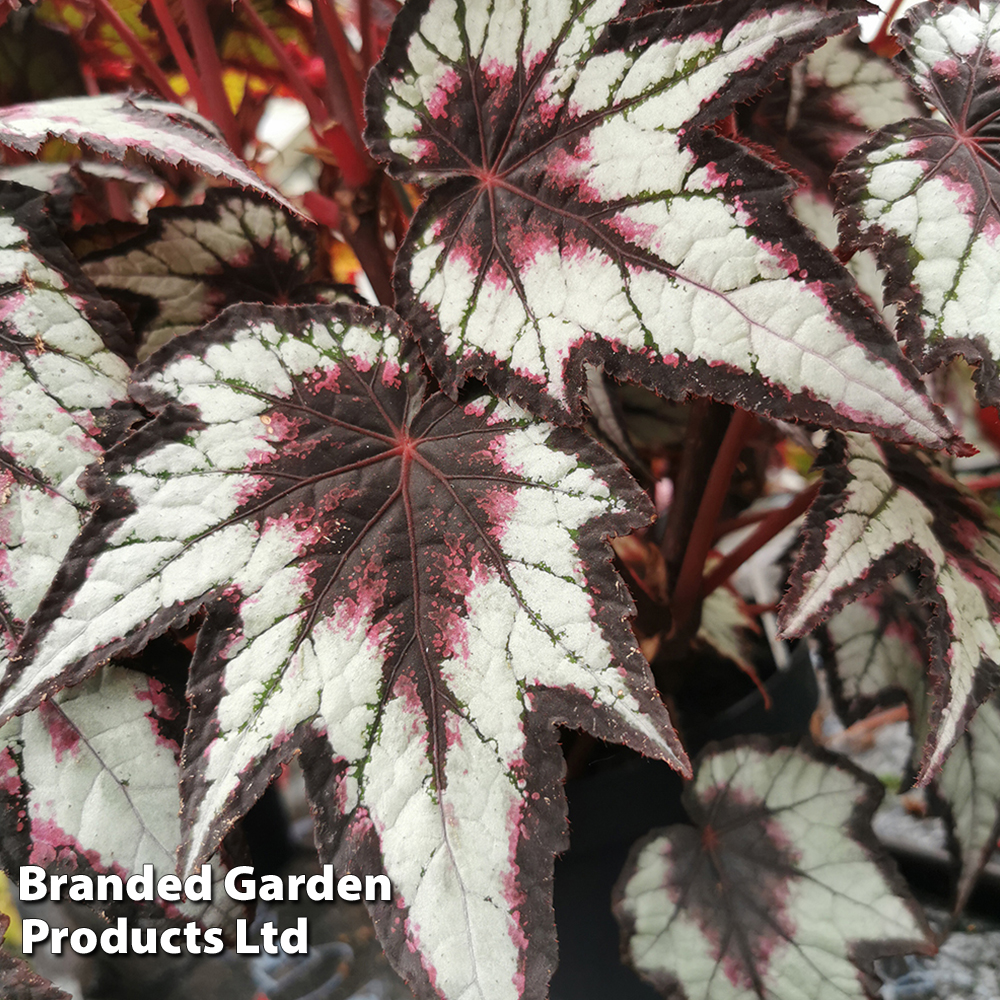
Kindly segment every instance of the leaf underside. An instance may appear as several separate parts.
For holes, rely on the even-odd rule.
[[[1000,683],[1000,520],[974,496],[918,454],[858,434],[833,435],[823,456],[824,486],[806,518],[801,552],[791,575],[792,584],[779,616],[779,626],[786,636],[801,635],[818,626],[835,611],[913,566],[922,574],[918,598],[935,609],[928,627],[931,638],[931,670],[936,694],[919,779],[923,784],[937,771],[978,706]]]
[[[763,739],[709,746],[699,762],[694,783],[686,787],[683,801],[694,826],[672,826],[637,842],[615,890],[615,909],[632,965],[665,995],[693,1000],[747,1000],[797,996],[829,1000],[874,996],[873,959],[934,949],[923,915],[872,835],[869,822],[882,793],[876,781],[851,766],[803,746],[776,749]]]
[[[978,364],[977,391],[984,406],[1000,403],[1000,337],[995,319],[1000,313],[1000,113],[1000,4],[984,1],[977,12],[962,4],[920,4],[893,26],[904,51],[897,57],[899,66],[940,117],[907,119],[888,126],[844,159],[835,178],[842,236],[849,249],[872,247],[886,272],[886,298],[899,308],[897,331],[918,367],[927,372],[958,353]]]
[[[919,749],[926,740],[931,703],[931,684],[927,673],[926,616],[892,587],[885,586],[841,610],[824,626],[828,641],[827,673],[838,702],[838,712],[849,723],[865,716],[872,706],[906,697],[910,703],[915,755],[910,768],[917,773]],[[980,706],[930,785],[936,800],[943,804],[953,851],[961,868],[952,910],[962,912],[979,875],[995,849],[1000,830],[1000,702],[995,695]]]
[[[781,417],[867,428],[938,447],[951,435],[877,317],[862,303],[843,269],[792,220],[785,204],[788,179],[709,128],[823,38],[852,26],[858,7],[847,0],[823,5],[732,0],[613,21],[628,11],[620,0],[538,7],[509,1],[464,6],[449,0],[423,0],[405,5],[368,88],[368,144],[394,175],[431,186],[396,260],[397,307],[413,327],[442,387],[453,393],[470,374],[546,418],[578,420],[587,362],[676,398],[694,392]]]
[[[345,870],[388,873],[396,896],[375,913],[387,952],[424,997],[543,998],[555,951],[551,909],[552,854],[565,843],[565,805],[553,721],[560,720],[688,768],[627,623],[633,604],[611,566],[606,538],[647,522],[650,505],[616,460],[580,432],[548,426],[489,396],[459,406],[427,388],[417,352],[392,313],[352,307],[257,308],[234,307],[202,331],[173,340],[137,372],[132,392],[157,418],[110,452],[89,486],[99,505],[27,632],[4,689],[4,713],[29,707],[46,685],[74,682],[106,659],[207,608],[192,667],[190,729],[184,752],[188,867],[204,859],[300,744],[312,794],[330,827],[321,840]]]

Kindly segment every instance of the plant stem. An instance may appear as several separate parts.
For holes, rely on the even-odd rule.
[[[963,485],[967,488],[973,491],[990,490],[1000,488],[1000,473],[992,473],[964,481]]]
[[[821,482],[817,481],[799,493],[786,507],[770,512],[760,523],[754,532],[723,559],[702,582],[701,597],[704,598],[730,577],[734,571],[769,541],[806,511],[818,494]]]
[[[745,512],[733,518],[720,522],[717,526],[714,538],[715,542],[726,535],[745,527],[756,524],[765,519],[771,514],[772,510],[758,510]]]
[[[145,47],[132,30],[107,0],[96,0],[96,6],[101,13],[110,23],[141,66],[152,84],[164,99],[177,102],[179,98],[162,71]]]
[[[332,123],[335,116],[320,99],[292,61],[280,40],[263,20],[250,1],[245,0],[243,7],[261,40],[267,45],[278,62],[285,76],[285,80],[306,107],[314,134],[322,145],[334,153],[339,167],[349,187],[359,187],[368,181],[371,175],[370,160],[359,153],[349,135],[342,125]]]
[[[721,445],[732,412],[730,408],[708,399],[695,399],[690,406],[679,468],[673,476],[674,485],[673,498],[665,514],[665,525],[660,546],[665,560],[668,582],[676,580],[710,472],[713,458]]]
[[[679,571],[672,589],[671,600],[672,624],[670,638],[677,638],[697,631],[702,591],[701,584],[706,559],[711,547],[716,525],[727,495],[730,482],[749,432],[756,425],[756,417],[747,411],[737,409],[733,412],[708,476]]]
[[[292,61],[281,42],[256,10],[250,0],[245,0],[242,8],[252,22],[255,31],[277,60],[285,77],[285,81],[305,106],[314,129],[318,133],[322,133],[330,121],[330,113]]]
[[[348,42],[331,0],[312,0],[318,47],[327,71],[327,83],[331,90],[331,109],[339,122],[348,130],[359,149],[365,148],[361,137],[364,127],[364,95],[358,71],[354,61],[356,57]]]
[[[242,153],[239,129],[225,90],[222,66],[217,53],[215,41],[205,6],[201,0],[181,0],[191,36],[197,62],[197,68],[201,76],[207,101],[211,110],[211,118],[220,129],[228,145],[238,154]]]
[[[183,41],[176,23],[170,11],[166,0],[151,0],[153,11],[162,29],[169,47],[195,98],[199,112],[208,117],[210,110],[199,74]]]
[[[359,20],[359,31],[361,38],[361,58],[363,70],[367,73],[374,65],[371,8],[371,0],[359,0],[358,4]]]
[[[880,55],[889,56],[899,51],[899,46],[890,36],[890,26],[904,0],[894,0],[886,13],[876,35],[869,44],[873,52]]]
[[[345,240],[355,254],[371,284],[376,297],[381,304],[390,305],[394,304],[394,293],[392,281],[392,269],[387,256],[387,249],[381,238],[378,220],[378,193],[381,183],[381,176],[377,177],[364,188],[354,192],[350,212],[342,212],[343,224],[341,230]]]

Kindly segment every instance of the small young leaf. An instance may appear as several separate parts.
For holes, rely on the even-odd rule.
[[[845,1000],[874,995],[873,959],[934,949],[924,917],[870,831],[870,819],[882,795],[878,782],[842,761],[801,747],[770,749],[764,740],[710,746],[698,764],[695,781],[684,790],[684,805],[695,826],[676,826],[654,832],[636,845],[615,890],[615,909],[633,967],[666,995],[696,1000],[808,997],[817,1000]]]
[[[848,722],[864,716],[872,705],[905,695],[909,699],[916,752],[926,740],[931,703],[931,690],[927,671],[926,626],[917,609],[891,588],[884,587],[844,608],[827,623],[825,630],[829,638],[828,675],[842,715]],[[962,911],[982,869],[995,850],[1000,830],[1000,702],[995,695],[980,706],[932,783],[933,793],[945,808],[953,849],[961,868],[953,910]],[[920,761],[914,759],[911,766],[915,772]]]
[[[57,136],[71,142],[80,143],[118,160],[123,159],[128,151],[133,150],[148,158],[169,164],[188,163],[200,171],[214,177],[223,177],[247,189],[255,190],[293,211],[291,204],[247,166],[243,160],[227,148],[210,122],[180,105],[142,94],[103,94],[98,96],[66,98],[0,108],[0,144],[28,153],[36,153],[48,136]]]
[[[885,296],[899,306],[898,333],[906,342],[908,354],[926,372],[958,353],[981,365],[977,378],[980,400],[989,406],[1000,401],[1000,342],[996,319],[1000,314],[1000,158],[1000,3],[984,0],[977,13],[965,4],[919,4],[893,27],[903,47],[898,64],[941,116],[904,120],[884,129],[845,159],[835,177],[843,240],[852,249],[871,247],[888,273]]]
[[[35,973],[23,959],[17,957],[5,948],[0,948],[0,987],[5,1000],[73,1000],[72,996]],[[10,918],[5,914],[0,914],[0,941],[5,936],[10,924]],[[3,5],[0,1],[0,24],[4,15]]]
[[[632,602],[611,567],[607,537],[647,522],[651,506],[618,462],[581,432],[551,427],[487,396],[460,406],[428,390],[415,345],[401,340],[402,325],[393,313],[352,307],[235,308],[200,331],[172,341],[138,371],[133,393],[157,418],[109,453],[89,485],[99,506],[29,628],[5,685],[4,713],[24,710],[47,684],[73,682],[105,659],[208,607],[188,687],[193,707],[186,749],[186,864],[205,858],[300,743],[314,795],[332,797],[336,826],[322,840],[341,859],[364,854],[367,874],[386,870],[396,894],[379,916],[387,951],[426,997],[541,998],[552,967],[551,865],[565,833],[555,719],[689,768],[627,624]]]
[[[852,26],[858,7],[850,0],[813,4],[740,0],[701,4],[615,21],[631,11],[623,0],[567,4],[558,10],[513,1],[467,6],[447,0],[410,0],[396,21],[387,49],[368,82],[368,142],[394,175],[434,186],[410,227],[396,264],[396,301],[415,331],[443,388],[452,393],[472,374],[544,417],[578,419],[587,362],[676,398],[693,391],[777,416],[866,428],[939,447],[951,434],[879,320],[860,302],[845,271],[792,220],[785,204],[788,179],[709,128],[826,36]]]
[[[701,617],[697,638],[712,648],[720,655],[732,661],[741,670],[755,680],[758,674],[751,661],[753,637],[760,634],[760,627],[754,616],[750,614],[743,599],[734,591],[726,586],[719,586],[707,595],[702,602]]]
[[[321,298],[331,301],[338,293],[330,284],[312,283],[314,234],[302,221],[268,200],[247,194],[216,189],[209,192],[203,205],[154,210],[143,233],[110,250],[86,256],[81,264],[86,275],[129,314],[139,343],[138,354],[141,361],[173,337],[211,320],[226,306],[240,302],[287,304]]]
[[[919,779],[924,783],[936,772],[980,702],[1000,684],[1000,520],[973,495],[918,455],[860,434],[832,435],[824,456],[824,487],[805,520],[802,546],[778,622],[785,636],[803,635],[846,604],[915,565],[924,573],[918,596],[936,609],[930,623],[932,655],[931,670],[936,679],[936,700]]]

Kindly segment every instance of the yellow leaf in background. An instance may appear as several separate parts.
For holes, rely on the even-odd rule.
[[[20,950],[22,941],[21,934],[22,927],[21,920],[11,888],[10,882],[4,873],[0,871],[0,913],[7,915],[11,921],[3,942]]]
[[[333,280],[339,283],[354,284],[357,277],[361,272],[361,266],[356,256],[347,244],[338,241],[331,244],[330,251],[330,270]]]
[[[238,112],[242,104],[246,92],[248,75],[245,71],[228,68],[223,70],[223,84],[230,105],[234,113]]]

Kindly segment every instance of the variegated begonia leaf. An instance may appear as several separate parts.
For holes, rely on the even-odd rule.
[[[744,600],[733,590],[724,585],[716,588],[703,599],[697,639],[711,647],[721,656],[732,661],[738,668],[755,680],[758,675],[752,661],[752,642],[754,637],[760,634],[760,627],[756,619],[749,611]]]
[[[919,608],[906,603],[902,595],[885,586],[834,614],[824,629],[829,638],[828,674],[842,714],[848,723],[862,717],[873,706],[904,694],[909,699],[916,752],[926,741],[931,704],[931,689],[927,669],[928,655],[925,626]],[[953,910],[962,911],[984,866],[995,850],[1000,830],[1000,701],[995,695],[980,706],[931,784],[936,799],[943,804],[953,849],[961,865]],[[919,761],[912,762],[914,773]]]
[[[70,994],[56,987],[52,983],[35,973],[24,959],[18,957],[5,948],[0,948],[0,984],[5,1000],[73,1000]],[[10,924],[10,917],[0,912],[0,940],[4,939]],[[0,0],[0,25],[3,17],[3,0]]]
[[[694,782],[685,788],[684,805],[694,826],[677,825],[650,834],[636,845],[615,890],[615,909],[632,966],[666,996],[697,1000],[775,1000],[805,996],[813,1000],[844,1000],[874,995],[873,959],[880,957],[935,950],[926,920],[872,834],[869,821],[883,793],[877,781],[845,762],[802,746],[772,749],[763,738],[709,745],[698,763]]]
[[[78,480],[86,467],[104,456],[102,441],[115,437],[122,421],[111,408],[126,397],[128,366],[111,347],[124,348],[128,325],[115,306],[103,301],[58,239],[36,191],[0,183],[0,636],[0,664],[4,667],[91,508]],[[179,745],[159,727],[178,713],[154,680],[110,666],[93,683],[49,696],[40,707],[0,728],[0,862],[9,872],[29,863],[62,870],[59,866],[130,874],[150,862],[163,874],[174,869],[180,839]],[[211,922],[226,922],[226,912],[197,906],[186,911]]]
[[[839,715],[846,724],[852,724],[882,706],[899,701],[901,696],[912,694],[918,677],[927,677],[930,653],[927,637],[927,608],[909,598],[891,582],[847,605],[831,617],[822,630],[827,680]],[[921,694],[921,708],[926,698]]]
[[[941,116],[905,120],[885,128],[845,158],[835,177],[843,240],[850,249],[872,247],[887,272],[886,298],[899,306],[897,333],[907,343],[907,353],[922,370],[929,370],[958,353],[981,366],[977,376],[979,398],[985,405],[1000,402],[997,362],[1000,354],[1000,152],[1000,3],[983,0],[977,12],[964,4],[920,4],[893,26],[904,51],[897,57],[900,67]]]
[[[127,877],[151,863],[157,876],[174,872],[181,838],[180,799],[180,746],[176,739],[183,730],[180,707],[158,681],[131,670],[109,665],[79,685],[62,690],[32,711],[8,721],[0,730],[0,857],[6,870],[16,873],[22,865],[38,865],[53,873],[116,873]],[[146,918],[157,913],[199,919],[210,925],[230,924],[235,905],[217,884],[213,902],[160,903],[152,910],[149,903],[96,903],[97,908],[115,916],[139,912]],[[213,880],[220,883],[226,872],[217,858],[212,866]]]
[[[397,307],[413,327],[440,382],[451,393],[471,374],[544,417],[578,418],[587,362],[676,398],[692,391],[777,416],[866,428],[939,447],[951,434],[877,317],[860,302],[845,271],[792,220],[786,206],[788,179],[709,128],[825,37],[851,27],[859,7],[851,0],[830,0],[825,5],[753,0],[698,4],[631,19],[627,0],[552,5],[410,0],[397,18],[385,53],[369,79],[367,140],[394,175],[431,186],[396,260]]]
[[[64,239],[70,240],[79,227],[106,222],[115,216],[108,199],[109,189],[123,193],[129,204],[145,186],[159,181],[152,172],[118,162],[94,159],[77,159],[69,161],[35,161],[25,164],[0,168],[0,181],[10,181],[45,192],[47,213]]]
[[[302,221],[274,203],[252,194],[216,189],[209,192],[203,205],[152,210],[148,225],[141,234],[109,250],[89,255],[82,262],[83,270],[99,289],[119,304],[131,320],[139,343],[138,354],[141,361],[173,337],[205,323],[228,305],[243,302],[287,304],[337,296],[332,284],[313,281],[315,235]]]
[[[90,505],[76,482],[86,467],[104,453],[101,439],[114,437],[120,419],[112,408],[127,397],[128,366],[118,354],[130,351],[131,331],[118,309],[100,297],[58,238],[37,192],[12,184],[0,182],[0,498],[0,629],[3,633],[3,663],[50,584]]]
[[[814,181],[824,193],[831,173],[845,155],[879,129],[905,118],[928,114],[911,86],[895,71],[890,62],[874,54],[854,31],[832,38],[791,68],[786,78],[756,102],[748,122],[748,137],[772,145],[781,158]]]
[[[183,162],[210,176],[224,178],[244,188],[258,191],[294,212],[291,204],[223,143],[211,122],[180,105],[145,94],[130,93],[56,99],[0,108],[0,144],[27,153],[36,153],[51,135],[80,144],[120,161],[131,150],[150,159],[173,165]]]
[[[935,680],[935,701],[919,777],[925,783],[939,768],[981,701],[1000,684],[1000,519],[967,490],[919,454],[859,434],[833,435],[823,455],[824,484],[805,521],[802,546],[778,622],[785,636],[803,635],[848,603],[911,567],[918,567],[922,576],[918,598],[932,605],[930,671]]]
[[[327,753],[305,755],[306,778],[335,798],[336,828],[322,838],[339,862],[364,854],[369,863],[355,871],[388,873],[395,897],[375,912],[386,950],[423,997],[542,999],[554,960],[550,881],[553,853],[565,844],[565,809],[554,720],[566,722],[664,759],[683,771],[689,767],[628,627],[632,601],[612,569],[606,538],[647,522],[651,506],[617,460],[580,431],[553,427],[489,396],[457,405],[439,392],[430,395],[417,350],[394,313],[347,306],[233,307],[204,329],[172,341],[136,372],[132,395],[158,416],[109,453],[88,484],[98,506],[24,637],[19,658],[3,684],[3,715],[32,706],[47,684],[74,682],[116,652],[135,649],[156,633],[206,607],[188,691],[193,706],[186,745],[185,863],[204,860],[298,745],[323,740]]]

